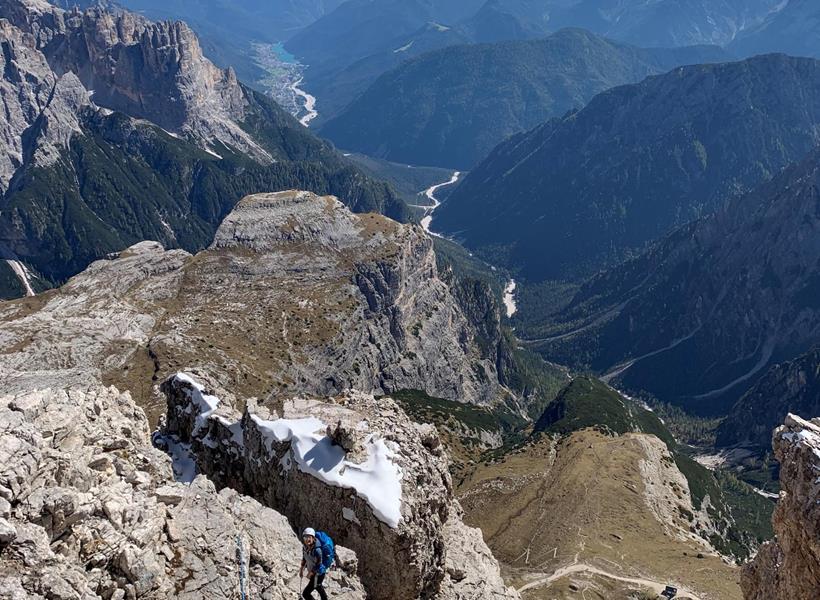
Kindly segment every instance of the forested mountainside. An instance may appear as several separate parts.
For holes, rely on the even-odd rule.
[[[610,41],[582,30],[571,29],[559,32],[546,39],[448,47],[405,62],[382,76],[340,114],[322,126],[319,131],[340,147],[395,161],[469,170],[509,135],[530,129],[551,118],[563,116],[568,110],[582,108],[595,94],[621,84],[638,82],[649,75],[665,72],[678,65],[718,62],[729,58],[720,48],[710,46],[674,49],[642,49]]]
[[[394,0],[350,0],[288,39],[285,46],[306,66],[306,86],[319,100],[325,117],[333,117],[381,74],[420,53],[456,44],[539,39],[565,28],[582,28],[600,36],[641,47],[678,47],[698,45],[727,45],[742,32],[757,25],[783,6],[776,0],[723,0],[716,2],[701,0],[665,0],[649,3],[638,0],[500,0],[444,2],[429,0],[398,1]]]
[[[717,444],[726,446],[742,443],[750,443],[759,447],[768,448],[771,442],[771,433],[775,427],[784,420],[789,413],[811,415],[820,414],[820,348],[815,347],[810,351],[790,361],[772,366],[732,407],[727,418],[721,423],[717,433]]]
[[[474,251],[517,272],[531,281],[581,276],[625,258],[673,228],[716,209],[729,198],[743,193],[802,157],[820,141],[820,61],[769,54],[735,63],[689,66],[598,94],[584,109],[550,121],[502,143],[465,178],[436,213],[432,229],[454,236]]]
[[[724,415],[741,394],[765,373],[766,367],[775,362],[792,359],[814,347],[820,334],[820,310],[818,289],[820,250],[816,242],[820,218],[819,203],[820,151],[813,151],[807,158],[746,195],[734,199],[726,208],[676,230],[642,255],[589,280],[554,321],[557,325],[536,344],[552,359],[590,367],[609,374],[627,389],[642,390],[692,411]],[[750,410],[760,389],[741,402]],[[779,414],[778,403],[789,399],[769,400],[770,410]],[[780,420],[759,413],[760,423]],[[776,385],[770,378],[763,378],[762,389]]]

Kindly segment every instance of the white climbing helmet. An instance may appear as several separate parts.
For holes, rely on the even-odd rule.
[[[303,536],[304,537],[308,536],[315,537],[316,533],[314,529],[309,527],[303,531],[302,537]]]

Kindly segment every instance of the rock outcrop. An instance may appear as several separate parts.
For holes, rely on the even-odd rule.
[[[130,395],[92,382],[82,387],[33,391],[0,398],[0,597],[15,599],[103,599],[144,598],[226,599],[238,597],[241,584],[252,597],[280,600],[295,598],[299,588],[300,543],[284,516],[228,488],[218,492],[212,483],[200,475],[189,486],[173,481],[170,458],[151,446],[148,424],[143,411],[135,406]],[[340,547],[340,568],[329,579],[332,594],[361,599],[366,597],[355,575],[356,559],[350,551]]]
[[[500,389],[491,359],[483,358],[473,327],[438,274],[431,241],[418,226],[399,224],[376,214],[353,215],[336,198],[295,191],[249,197],[224,221],[211,248],[194,255],[146,241],[94,264],[56,291],[0,304],[0,385],[6,395],[1,447],[14,456],[0,456],[0,495],[8,498],[11,518],[0,524],[2,585],[11,593],[60,597],[33,575],[51,564],[56,588],[67,584],[83,598],[166,597],[170,594],[220,598],[236,591],[235,536],[243,532],[249,549],[249,584],[255,595],[277,599],[291,593],[296,564],[283,562],[299,551],[291,531],[308,525],[328,530],[341,544],[363,552],[358,561],[345,554],[342,562],[362,575],[371,598],[514,599],[479,532],[463,525],[451,486],[447,459],[434,427],[413,424],[393,400],[372,396],[405,387],[491,407]],[[171,401],[165,446],[177,460],[176,474],[187,482],[194,478],[193,464],[179,441],[191,443],[202,474],[189,488],[174,482],[168,458],[149,446],[147,419],[126,394],[88,382],[96,380],[132,393],[156,420],[168,406],[158,382],[182,369],[193,369],[224,402],[202,393],[193,407],[194,385],[166,385]],[[114,557],[84,568],[97,552],[98,538],[116,550]],[[340,574],[332,579],[360,594],[356,578]],[[67,488],[70,506],[47,504]],[[45,528],[40,542],[26,536],[34,524]],[[282,523],[273,531],[256,529],[261,523]],[[329,400],[292,399],[297,394]],[[30,392],[45,386],[57,391]]]
[[[188,272],[198,284],[195,288],[181,290],[189,308],[183,318],[168,323],[175,336],[199,337],[202,333],[199,323],[208,322],[225,336],[234,336],[238,326],[248,334],[234,342],[251,354],[258,353],[260,344],[279,365],[278,395],[311,394],[323,397],[351,388],[381,394],[403,389],[422,389],[431,395],[457,401],[491,405],[505,392],[499,387],[493,356],[481,351],[477,335],[447,285],[439,278],[431,239],[416,226],[402,225],[375,214],[361,215],[350,213],[336,198],[303,192],[292,191],[251,196],[243,199],[220,226],[211,249],[200,256]],[[257,390],[237,389],[239,380],[221,382],[223,386],[248,396],[263,396]],[[243,373],[248,362],[245,355],[228,357],[235,372]],[[264,315],[248,315],[242,305],[278,307]],[[163,349],[168,337],[158,340],[155,352],[179,355],[180,347]],[[213,307],[209,301],[216,295],[234,298],[234,303]]]
[[[786,600],[816,598],[820,587],[820,477],[820,418],[807,421],[789,413],[784,424],[774,432],[773,447],[780,466],[781,495],[772,520],[777,538],[763,545],[754,561],[746,565],[742,573],[741,584],[746,600]]]
[[[820,346],[815,348],[791,361],[774,365],[735,403],[726,419],[718,426],[716,444],[720,446],[730,446],[738,444],[751,444],[767,449],[771,443],[771,432],[783,422],[788,413],[820,415]]]
[[[327,401],[292,399],[269,408],[249,400],[241,414],[223,403],[201,383],[182,373],[165,380],[162,388],[168,399],[166,434],[190,445],[199,468],[219,485],[234,488],[287,515],[293,524],[316,527],[330,532],[335,539],[355,550],[359,558],[359,573],[370,597],[377,599],[402,598],[517,598],[517,594],[503,585],[497,564],[478,531],[464,526],[454,497],[446,460],[434,429],[413,424],[393,400],[352,391]]]
[[[80,382],[87,372],[136,395],[141,404],[154,407],[153,417],[164,411],[164,400],[151,385],[175,372],[196,367],[239,396],[264,398],[309,394],[322,398],[352,388],[383,395],[401,389],[419,389],[439,398],[491,406],[506,394],[499,383],[492,355],[483,352],[474,326],[470,324],[448,286],[438,277],[431,241],[418,226],[399,224],[377,214],[353,214],[334,198],[294,191],[247,197],[224,221],[211,248],[194,256],[179,250],[164,251],[158,243],[142,242],[111,259],[97,262],[60,289],[42,297],[0,305],[0,342],[8,350],[0,366],[0,379],[11,389],[27,389],[29,381],[48,381],[59,370],[58,384],[70,370]]]

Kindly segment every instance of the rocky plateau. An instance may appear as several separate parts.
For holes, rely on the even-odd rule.
[[[165,250],[156,242],[142,242],[107,260],[98,261],[58,290],[0,305],[0,337],[3,349],[0,380],[8,392],[82,381],[90,375],[131,392],[155,421],[166,405],[157,387],[171,373],[196,367],[239,397],[287,397],[294,394],[332,395],[350,388],[378,394],[404,389],[421,389],[436,397],[490,406],[510,394],[499,384],[495,365],[497,348],[479,348],[475,326],[438,273],[431,240],[418,226],[399,224],[377,214],[353,214],[335,198],[294,191],[247,197],[223,222],[210,249],[194,255],[181,250]]]

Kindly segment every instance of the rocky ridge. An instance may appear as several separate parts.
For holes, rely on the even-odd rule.
[[[776,539],[763,545],[754,561],[744,568],[741,583],[746,600],[780,600],[815,597],[820,583],[820,480],[817,475],[820,470],[820,418],[807,421],[789,413],[784,424],[775,431],[773,438],[773,449],[781,465],[780,476],[782,491],[773,519]]]
[[[8,391],[81,380],[89,374],[129,391],[156,417],[166,404],[154,384],[172,373],[195,367],[210,374],[222,387],[241,397],[287,397],[294,394],[331,395],[350,388],[381,394],[402,389],[422,389],[437,397],[491,406],[508,394],[499,384],[493,356],[481,350],[476,332],[446,284],[438,276],[431,240],[417,226],[399,224],[379,215],[352,214],[335,198],[294,191],[246,197],[220,227],[212,248],[193,256],[181,250],[165,250],[156,242],[142,242],[109,260],[98,261],[57,291],[0,305],[0,337],[6,350],[0,369],[0,380]]]
[[[188,485],[173,481],[170,458],[151,445],[148,421],[129,395],[89,380],[84,385],[60,389],[34,390],[0,398],[0,598],[74,600],[141,598],[236,598],[241,584],[254,597],[282,600],[291,598],[299,591],[298,564],[301,545],[285,517],[228,488],[218,493],[212,483],[201,476]],[[339,567],[329,582],[331,594],[360,599],[366,596],[355,574],[356,559],[352,552],[339,547]]]
[[[190,446],[199,468],[219,486],[231,486],[286,514],[292,522],[321,528],[358,553],[360,575],[371,598],[514,598],[518,595],[504,586],[496,563],[478,531],[467,528],[460,520],[460,508],[453,497],[447,459],[434,427],[412,423],[394,401],[352,391],[324,402],[299,398],[286,401],[272,411],[249,400],[242,414],[228,407],[192,377],[178,373],[162,385],[168,400],[166,434]],[[464,546],[469,540],[471,548],[450,555],[450,550]]]
[[[92,105],[87,92],[75,75],[70,72],[60,76],[51,71],[43,54],[36,49],[30,37],[4,19],[0,19],[0,43],[4,50],[0,59],[0,66],[5,75],[0,81],[0,101],[5,117],[0,125],[0,143],[5,151],[0,154],[0,191],[5,192],[12,177],[19,167],[29,161],[36,165],[47,166],[59,159],[59,148],[66,147],[71,136],[80,131],[79,112],[82,108]],[[24,138],[24,133],[39,138],[39,144],[31,144],[31,137]]]
[[[0,590],[20,597],[93,598],[235,597],[238,583],[237,535],[247,552],[247,586],[255,596],[277,600],[296,591],[299,547],[293,532],[309,524],[329,530],[341,544],[359,548],[359,558],[341,548],[342,571],[332,575],[334,593],[373,597],[464,598],[519,598],[501,580],[498,565],[478,531],[465,526],[452,490],[446,457],[434,427],[414,425],[392,400],[349,390],[358,386],[382,393],[399,384],[490,406],[502,391],[490,360],[477,376],[482,359],[472,328],[446,284],[439,278],[431,241],[418,226],[399,224],[377,214],[355,215],[334,198],[294,191],[247,197],[224,222],[211,248],[195,255],[147,241],[95,263],[60,289],[0,304],[3,359],[0,363],[0,384],[6,395],[0,439],[0,494],[10,503],[1,526]],[[369,478],[373,461],[397,475],[374,494],[359,487],[347,488],[297,469],[298,447],[305,435],[316,437],[321,448],[344,448],[344,473]],[[191,396],[172,393],[165,435],[155,439],[175,460],[150,447],[148,420],[131,395],[157,420],[169,407],[157,384],[185,364],[225,402],[211,415],[186,410],[179,402]],[[278,438],[277,414],[290,420],[320,419],[330,427]],[[195,475],[184,441],[189,441],[202,474],[186,485]],[[378,498],[392,489],[394,502],[385,508]]]

